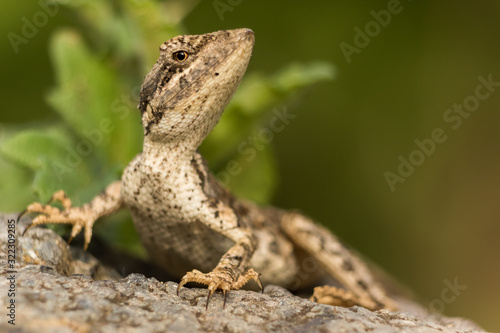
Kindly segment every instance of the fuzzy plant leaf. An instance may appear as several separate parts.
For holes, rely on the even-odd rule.
[[[206,156],[218,177],[222,181],[238,195],[265,204],[271,197],[277,185],[277,177],[276,164],[272,151],[271,142],[295,117],[287,106],[287,101],[301,90],[321,81],[334,79],[335,70],[332,64],[321,62],[306,64],[291,63],[277,73],[268,76],[258,73],[252,73],[245,78],[223,115],[220,122],[205,141],[201,149],[202,153]],[[274,106],[282,104],[278,109]],[[240,171],[234,173],[235,168]]]
[[[29,189],[32,183],[32,178],[31,180],[32,173],[28,170],[19,166],[3,156],[0,151],[0,192],[2,195],[2,200],[0,200],[0,211],[5,212],[12,212],[21,207],[27,207],[25,206],[38,198],[28,192],[22,191],[19,189]]]
[[[278,183],[278,176],[276,168],[276,161],[271,146],[259,144],[254,145],[250,142],[245,142],[245,147],[241,154],[236,155],[233,159],[229,160],[215,175],[225,186],[230,188],[236,196],[250,200],[259,203],[264,204],[269,202],[273,195]]]
[[[179,0],[164,2],[160,2],[152,0],[139,1],[135,0],[127,0],[123,2],[124,12],[128,14],[124,17],[129,26],[133,25],[135,29],[133,38],[128,38],[134,40],[134,50],[135,54],[140,55],[141,67],[148,71],[156,61],[159,54],[159,46],[167,40],[173,37],[184,33],[179,22],[195,7],[199,0]]]
[[[13,162],[19,167],[23,167],[32,171],[35,175],[32,184],[32,189],[35,194],[43,200],[47,200],[55,191],[63,188],[70,194],[76,193],[78,189],[89,182],[89,170],[86,170],[85,165],[71,156],[68,150],[69,143],[73,141],[72,137],[58,127],[53,127],[45,130],[26,130],[14,135],[8,139],[4,141],[0,147],[0,154],[7,159]],[[88,175],[83,177],[80,175]]]
[[[4,141],[0,147],[0,153],[17,164],[24,167],[34,170],[39,169],[43,164],[45,160],[63,160],[65,155],[64,143],[68,138],[60,131],[55,129],[51,129],[44,131],[32,129],[19,132],[13,135]]]
[[[55,34],[51,46],[51,52],[57,79],[57,86],[48,97],[49,102],[81,140],[81,144],[89,144],[92,153],[98,155],[103,164],[126,163],[140,150],[142,132],[137,121],[139,116],[134,99],[135,92],[139,87],[135,87],[130,83],[131,79],[124,77],[119,73],[120,69],[115,67],[100,56],[92,53],[76,31],[63,30]]]
[[[110,68],[96,56],[89,51],[79,33],[73,30],[63,30],[54,35],[50,48],[57,81],[57,88],[49,95],[48,100],[51,106],[55,109],[78,136],[84,139],[88,132],[98,127],[100,121],[110,113],[110,107],[114,97],[119,91],[116,85],[119,81]]]
[[[335,69],[332,64],[323,62],[315,62],[306,64],[295,63],[288,65],[276,73],[269,75],[258,73],[248,73],[241,84],[224,113],[219,123],[204,142],[202,147],[202,151],[216,168],[232,157],[238,146],[249,134],[253,130],[261,126],[262,120],[273,115],[275,106],[284,104],[286,109],[286,101],[301,90],[319,82],[331,80],[335,77]]]
[[[140,62],[141,67],[151,66],[156,60],[159,45],[170,38],[182,33],[179,24],[199,2],[199,0],[174,0],[160,2],[156,0],[125,0],[118,2],[95,0],[74,0],[64,4],[75,12],[89,33],[93,44],[101,53],[111,53],[124,62],[136,59]]]

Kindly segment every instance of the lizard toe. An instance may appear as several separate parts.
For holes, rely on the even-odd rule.
[[[248,269],[244,274],[242,274],[236,279],[234,274],[231,273],[224,270],[215,270],[209,273],[203,273],[197,270],[190,271],[182,278],[177,288],[177,295],[179,295],[180,288],[189,282],[193,282],[207,285],[208,293],[206,305],[207,309],[210,298],[216,290],[222,290],[224,298],[223,308],[225,306],[230,290],[235,290],[239,289],[249,281],[254,280],[256,281],[262,290],[262,285],[259,278],[259,274],[252,269]]]

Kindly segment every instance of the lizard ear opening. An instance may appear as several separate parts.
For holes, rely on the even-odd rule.
[[[148,103],[146,107],[146,115],[148,120],[152,119],[153,117],[153,110],[150,104]]]

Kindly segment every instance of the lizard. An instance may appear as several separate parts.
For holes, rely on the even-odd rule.
[[[50,223],[72,224],[70,242],[83,228],[85,250],[90,242],[95,221],[124,207],[129,208],[136,228],[152,262],[163,268],[179,280],[177,293],[188,281],[208,285],[207,309],[211,295],[217,290],[222,290],[225,304],[229,291],[239,289],[253,279],[262,290],[262,283],[279,285],[291,289],[315,285],[323,276],[332,276],[344,289],[329,285],[315,290],[312,299],[342,306],[360,305],[371,310],[382,309],[396,309],[396,303],[386,292],[361,259],[345,247],[329,230],[298,212],[263,206],[237,198],[217,180],[208,167],[198,148],[217,123],[244,75],[252,53],[255,37],[251,29],[234,29],[198,35],[181,35],[164,42],[159,49],[159,58],[142,83],[138,107],[140,111],[144,134],[143,149],[124,170],[121,180],[114,182],[87,204],[75,207],[63,190],[55,192],[48,204],[32,203],[20,214],[37,213],[35,217],[24,233],[34,226]],[[63,209],[51,204],[59,200]]]

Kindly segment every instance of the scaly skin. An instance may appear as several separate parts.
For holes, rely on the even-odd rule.
[[[372,309],[395,307],[360,259],[347,250],[331,233],[300,214],[269,207],[262,207],[237,199],[220,184],[211,173],[197,148],[216,124],[239,84],[249,62],[254,43],[254,34],[248,28],[200,35],[174,37],[160,46],[160,57],[143,82],[139,104],[144,130],[143,152],[136,157],[124,171],[121,182],[115,182],[89,204],[79,207],[73,207],[62,191],[55,194],[54,199],[63,201],[65,210],[61,211],[51,206],[34,203],[28,207],[27,212],[39,213],[32,224],[59,223],[73,224],[72,238],[84,227],[85,231],[85,247],[90,242],[92,226],[96,219],[114,212],[124,205],[129,208],[140,236],[153,261],[181,280],[179,288],[189,281],[208,285],[209,297],[217,289],[221,289],[226,297],[230,289],[238,289],[252,279],[261,286],[259,275],[264,283],[271,283],[294,289],[314,284],[325,273],[333,277],[347,289],[325,288],[317,289],[313,299],[346,306],[357,304]]]

